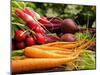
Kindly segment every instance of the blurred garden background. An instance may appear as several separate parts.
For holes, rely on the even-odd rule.
[[[53,17],[59,17],[63,19],[67,18],[71,18],[75,20],[77,24],[83,26],[84,28],[87,24],[89,28],[94,27],[96,27],[96,22],[95,24],[96,20],[96,6],[79,5],[66,4],[62,4],[48,3],[33,2],[22,2],[18,1],[20,2],[13,0],[12,1],[12,16],[13,14],[12,18],[14,15],[14,9],[18,8],[22,9],[26,7],[30,7],[30,8],[38,13],[42,16]]]

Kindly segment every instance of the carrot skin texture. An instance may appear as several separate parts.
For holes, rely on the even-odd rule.
[[[28,47],[24,49],[24,53],[26,57],[35,58],[66,58],[67,56],[68,55],[63,55],[52,52],[45,51],[37,48]]]
[[[18,60],[13,60],[11,66],[12,64],[12,72],[15,73],[23,73],[28,72],[35,71],[39,70],[37,71],[41,70],[45,70],[53,68],[58,67],[64,64],[69,61],[71,60],[69,59],[70,60],[66,60],[66,58],[57,58],[59,59],[51,58],[47,59],[49,58],[35,58],[37,59],[33,58],[35,59],[31,58],[26,58],[28,59]]]

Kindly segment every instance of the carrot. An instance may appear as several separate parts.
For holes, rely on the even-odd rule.
[[[28,47],[24,49],[24,53],[26,57],[37,58],[62,58],[67,57],[67,55],[63,55],[52,52],[46,51],[36,48],[30,47]]]
[[[77,47],[86,41],[82,40],[81,41],[73,42],[57,42],[46,44],[44,45],[51,47],[57,47],[67,49],[72,49]]]
[[[63,48],[55,47],[43,45],[38,45],[40,46],[31,46],[37,48],[44,50],[66,50]]]
[[[64,44],[66,45],[54,45],[54,47],[58,47],[62,48],[69,49],[77,47],[77,44],[66,44],[68,45]]]
[[[59,59],[53,58],[36,58],[32,59],[34,58],[29,58],[21,60],[13,60],[11,66],[12,64],[12,72],[15,73],[22,73],[36,71],[37,71],[41,70],[39,71],[43,70],[47,70],[53,68],[58,67],[66,63],[71,61],[72,60],[76,58],[77,57],[72,57],[68,58],[57,58]]]
[[[61,45],[63,45],[67,44],[65,45],[70,44],[76,44],[76,42],[52,42],[54,43],[49,43],[44,45],[49,46]]]
[[[77,48],[79,49],[85,49],[83,48],[87,49],[92,43],[92,40],[90,40],[88,41],[82,45]]]

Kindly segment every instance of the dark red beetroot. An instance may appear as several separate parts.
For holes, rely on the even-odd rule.
[[[17,45],[17,49],[21,49],[25,48],[25,44],[22,40],[22,42],[17,42],[16,45]]]
[[[50,32],[55,33],[59,33],[57,34],[61,33],[61,29],[62,27],[61,26],[62,20],[58,18],[48,18],[50,22],[51,23],[45,24],[44,25]]]
[[[69,34],[63,34],[65,35],[61,36],[61,40],[67,42],[73,42],[77,39],[76,38],[73,34],[67,33]]]
[[[25,42],[27,46],[31,46],[35,44],[35,41],[33,37],[30,36],[26,38]]]
[[[56,41],[60,41],[60,38],[58,36],[54,35],[47,35],[49,34],[45,35],[45,43],[56,42]]]
[[[61,19],[56,17],[57,18],[53,18],[53,20],[51,17],[50,22],[56,24],[62,23],[63,19],[62,21]]]
[[[23,30],[17,30],[15,33],[15,38],[17,41],[21,41],[25,40],[26,36],[26,35]]]
[[[74,20],[70,19],[64,19],[62,23],[62,32],[65,33],[76,33],[74,32],[78,31],[78,27],[76,23],[75,24]]]

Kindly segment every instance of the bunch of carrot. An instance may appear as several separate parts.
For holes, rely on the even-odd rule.
[[[82,41],[74,42],[68,43],[70,42],[58,42],[50,43],[42,45],[37,45],[25,48],[24,50],[24,54],[26,57],[25,59],[19,60],[12,60],[12,72],[15,73],[19,73],[32,72],[41,70],[45,70],[61,66],[62,65],[70,62],[71,61],[75,60],[85,48],[86,48],[91,44],[91,40],[86,42],[83,39]]]

